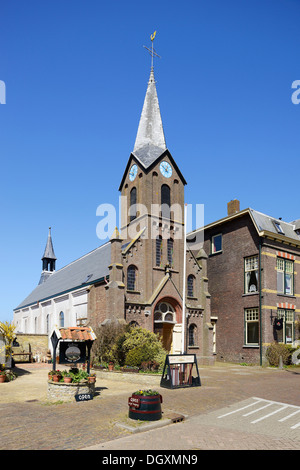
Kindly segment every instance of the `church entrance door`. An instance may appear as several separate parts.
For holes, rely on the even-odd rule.
[[[164,348],[170,353],[175,353],[180,352],[181,346],[181,334],[182,330],[181,325],[176,323],[176,310],[169,302],[161,301],[156,305],[154,313],[154,332],[159,334]]]

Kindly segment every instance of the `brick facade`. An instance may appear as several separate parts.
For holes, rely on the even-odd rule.
[[[207,270],[209,282],[209,292],[211,296],[211,316],[216,319],[216,347],[217,359],[222,361],[254,363],[266,364],[265,352],[271,342],[277,341],[295,345],[298,338],[298,331],[297,327],[300,310],[299,300],[300,294],[300,279],[297,271],[300,263],[300,238],[297,242],[297,234],[293,239],[284,235],[267,232],[255,224],[250,209],[238,212],[231,212],[229,216],[204,228],[204,249],[208,256]],[[278,292],[277,283],[277,258],[286,259],[292,262],[293,266],[289,265],[289,269],[293,269],[293,292],[282,294]],[[275,327],[275,319],[281,315],[285,315],[282,328],[279,333]],[[216,253],[212,248],[214,241],[214,237],[220,235],[222,245],[218,247]],[[257,269],[251,273],[251,262],[253,267],[257,265]],[[249,290],[246,281],[252,277]],[[245,273],[248,268],[250,273]]]
[[[93,326],[99,325],[106,319],[115,319],[140,326],[160,334],[165,348],[171,353],[180,353],[182,349],[182,295],[183,289],[184,213],[184,188],[185,182],[170,153],[166,150],[147,171],[131,154],[120,188],[123,203],[120,232],[111,238],[111,260],[109,281],[92,287],[89,294],[89,317]],[[213,363],[212,340],[212,326],[210,322],[210,297],[207,286],[207,256],[202,253],[198,258],[187,250],[186,277],[193,275],[194,292],[192,296],[186,296],[185,348],[187,352],[196,354],[200,362]],[[170,217],[166,217],[161,206],[161,187],[166,184],[170,189],[170,200],[171,208]],[[136,187],[137,212],[134,220],[130,220],[130,192]],[[160,165],[162,161],[167,161],[172,167],[172,176],[168,179],[161,174]],[[134,288],[128,285],[129,268],[135,270],[135,281]],[[138,168],[136,177],[132,182],[129,177],[130,169],[134,163]],[[157,237],[161,237],[160,246],[160,260],[157,259]],[[168,320],[160,309],[168,307],[170,310]],[[173,239],[173,247],[169,246],[169,239]],[[193,336],[189,331],[190,325],[193,330]]]

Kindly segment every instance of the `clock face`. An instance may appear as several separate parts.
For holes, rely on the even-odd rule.
[[[162,161],[160,165],[160,170],[163,176],[167,177],[167,178],[171,177],[172,173],[172,169],[171,165],[167,162],[166,161]]]
[[[136,164],[133,164],[131,168],[129,173],[129,177],[130,181],[133,181],[135,178],[137,174],[138,169]]]

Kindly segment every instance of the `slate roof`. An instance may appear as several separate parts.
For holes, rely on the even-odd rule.
[[[300,238],[295,231],[296,229],[295,225],[292,223],[285,222],[282,220],[275,218],[249,208],[250,213],[251,213],[255,223],[259,232],[267,231],[273,233],[277,235],[281,233],[276,229],[275,223],[280,224],[283,232],[282,235],[295,240],[298,242],[300,241]]]
[[[198,232],[204,231],[209,228],[220,225],[224,223],[228,223],[232,219],[243,216],[246,214],[249,214],[259,234],[262,235],[267,232],[275,235],[282,239],[281,237],[286,237],[294,241],[298,244],[300,244],[300,236],[295,230],[299,230],[300,224],[300,219],[293,222],[286,222],[277,218],[272,217],[260,212],[250,208],[238,212],[230,216],[227,216],[214,222],[210,223],[205,226],[190,232],[187,236],[191,242],[193,236]],[[277,229],[275,223],[281,225],[282,233]]]
[[[133,153],[135,153],[139,149],[144,148],[150,145],[161,149],[161,152],[166,149],[166,145],[162,122],[159,104],[157,94],[154,76],[153,68],[151,68],[150,76],[147,89],[139,124],[136,138]]]
[[[49,232],[47,241],[43,257],[42,258],[42,259],[46,258],[47,259],[51,259],[55,260],[57,259],[55,256],[52,240],[51,235],[51,227],[49,227]]]
[[[109,271],[108,267],[111,261],[111,245],[109,241],[107,243],[97,248],[91,252],[72,262],[59,270],[53,272],[49,278],[43,283],[37,286],[14,310],[18,310],[28,306],[48,299],[82,287],[87,286],[104,277],[109,275]]]

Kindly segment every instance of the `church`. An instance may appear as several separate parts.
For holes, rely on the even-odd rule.
[[[142,327],[159,334],[166,350],[173,355],[183,352],[196,354],[199,363],[211,364],[214,360],[213,348],[214,326],[211,318],[207,271],[207,255],[202,247],[192,252],[185,243],[186,237],[184,223],[184,190],[186,181],[166,144],[152,64],[143,106],[133,150],[124,166],[125,170],[119,188],[122,203],[120,227],[115,229],[109,241],[57,271],[56,261],[50,228],[42,263],[42,271],[39,283],[31,293],[14,309],[14,322],[17,326],[16,332],[36,334],[51,334],[54,327],[65,327],[90,325],[94,328],[112,321],[124,322]]]

